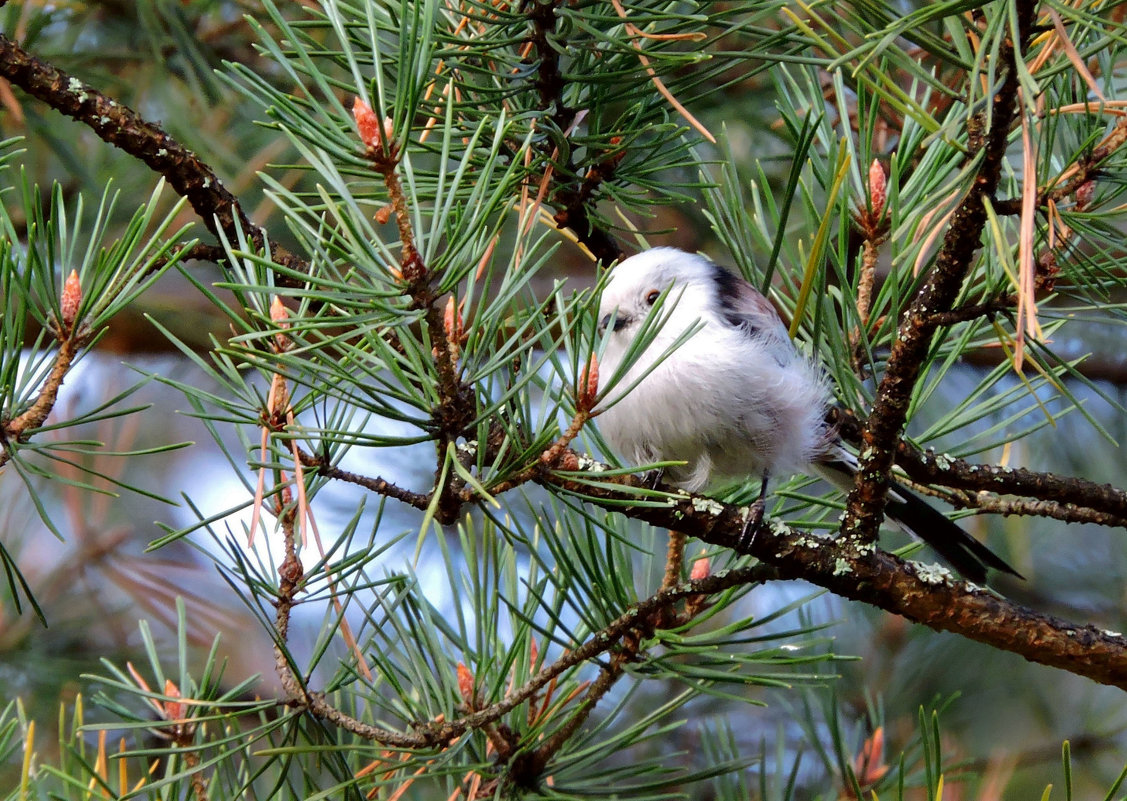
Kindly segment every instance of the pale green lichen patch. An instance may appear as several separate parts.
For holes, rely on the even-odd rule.
[[[851,566],[847,560],[839,557],[835,560],[835,564],[833,572],[835,576],[847,575],[852,572]]]
[[[68,90],[76,95],[79,101],[84,103],[88,96],[84,89],[82,82],[78,78],[71,77],[68,82]]]
[[[693,507],[697,512],[710,514],[715,516],[722,514],[724,510],[724,506],[720,503],[714,500],[707,498],[694,497],[691,502]]]
[[[935,564],[928,564],[913,562],[917,576],[921,581],[928,584],[937,585],[944,584],[951,580],[953,576],[951,572],[942,566]]]
[[[790,532],[788,528],[783,522],[776,520],[768,520],[768,529],[774,534],[780,536],[787,536]]]
[[[591,472],[601,472],[606,470],[605,465],[589,456],[585,455],[580,455],[577,460],[580,470]]]

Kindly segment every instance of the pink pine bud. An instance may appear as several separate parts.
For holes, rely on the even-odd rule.
[[[871,211],[874,222],[881,216],[887,197],[887,183],[885,170],[878,160],[874,159],[870,165],[868,173]]]
[[[871,786],[888,773],[890,766],[883,762],[884,740],[883,727],[878,727],[864,743],[854,762],[854,771],[859,783],[863,787]]]
[[[474,704],[474,676],[464,663],[459,662],[457,666],[457,676],[459,692],[464,702],[472,708]]]
[[[274,296],[269,309],[271,321],[275,323],[280,329],[286,329],[290,327],[288,310],[278,296]],[[288,349],[292,343],[291,338],[283,333],[277,333],[275,336],[275,345],[278,351],[284,351]]]
[[[81,305],[83,292],[79,277],[76,270],[72,270],[65,281],[60,300],[61,323],[64,330],[70,332],[73,328]]]
[[[366,145],[372,147],[378,146],[381,140],[381,127],[377,116],[370,106],[359,97],[355,97],[352,110],[361,141]]]
[[[169,720],[178,720],[184,718],[184,704],[179,702],[169,701],[165,701],[163,704],[164,717]],[[178,699],[182,697],[177,685],[170,679],[166,679],[164,690],[164,694],[168,697]]]
[[[391,118],[386,118],[381,122],[376,114],[369,105],[356,96],[352,110],[361,141],[370,148],[379,148],[382,142],[390,142],[393,137],[393,126]]]
[[[1076,210],[1084,210],[1090,203],[1094,194],[1095,186],[1095,181],[1091,180],[1087,180],[1078,187],[1075,192]]]
[[[558,468],[565,471],[578,471],[580,467],[578,455],[570,450],[565,450],[560,455],[558,459]]]
[[[700,556],[694,560],[691,570],[690,576],[690,580],[695,581],[707,578],[710,574],[710,559],[705,555],[707,551],[702,551]]]
[[[461,304],[456,305],[454,297],[451,295],[448,299],[444,313],[444,329],[448,339],[450,342],[459,344],[465,340],[464,325],[461,310]]]
[[[287,309],[278,296],[274,296],[269,309],[271,320],[281,328],[288,328],[289,326]]]
[[[577,407],[583,411],[589,411],[595,403],[598,394],[599,374],[599,366],[596,354],[592,354],[589,359],[580,376],[577,401]]]

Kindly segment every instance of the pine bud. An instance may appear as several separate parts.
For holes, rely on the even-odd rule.
[[[290,327],[288,310],[278,296],[274,296],[269,309],[271,321],[275,323],[280,329],[286,329]],[[289,336],[280,332],[275,334],[275,343],[276,349],[280,352],[287,350],[293,342]]]
[[[163,710],[165,719],[170,720],[178,720],[184,718],[184,704],[180,702],[168,701],[163,702]],[[170,679],[166,679],[164,690],[164,694],[168,697],[178,699],[182,696],[176,684]]]
[[[449,342],[459,345],[465,341],[464,326],[461,310],[461,304],[456,304],[452,294],[448,299],[444,313],[444,329]]]
[[[1081,184],[1075,191],[1076,210],[1084,210],[1090,204],[1095,190],[1095,181],[1089,179]]]
[[[474,694],[474,676],[464,663],[459,662],[457,666],[457,676],[459,692],[463,700],[470,708],[474,708],[475,701]]]
[[[72,270],[65,281],[60,300],[61,323],[63,331],[68,332],[73,330],[82,300],[83,293],[81,283],[76,270]]]
[[[382,125],[376,114],[369,105],[356,96],[352,110],[361,141],[370,148],[380,148],[382,143],[387,143],[389,150],[393,149],[392,142],[394,136],[393,123],[390,118],[384,118]]]
[[[599,367],[596,354],[591,354],[588,364],[584,368],[580,376],[577,400],[577,408],[582,411],[589,411],[594,405],[598,395]]]
[[[706,551],[702,550],[700,555],[694,561],[691,569],[690,580],[695,581],[707,578],[710,574],[710,560],[706,555]]]
[[[879,160],[874,159],[870,165],[868,174],[871,212],[874,222],[880,218],[887,198],[887,183],[885,171]]]
[[[883,727],[877,727],[871,736],[865,741],[855,759],[854,764],[854,772],[860,785],[866,787],[873,785],[889,772],[890,766],[883,762],[884,740]]]

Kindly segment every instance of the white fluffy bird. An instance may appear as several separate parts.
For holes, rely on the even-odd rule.
[[[726,481],[761,478],[761,499],[766,493],[768,477],[814,472],[846,491],[852,486],[857,464],[825,421],[831,390],[824,372],[796,350],[771,303],[750,284],[703,257],[664,246],[639,253],[615,266],[602,295],[599,313],[600,326],[611,331],[599,368],[604,378],[616,373],[643,327],[654,325],[657,333],[626,372],[620,385],[627,394],[611,393],[597,421],[606,439],[628,463],[643,464],[661,461],[685,461],[663,474],[673,485],[695,492]],[[911,534],[926,542],[965,577],[982,584],[988,567],[1018,575],[1008,564],[914,494],[894,482],[885,512]]]

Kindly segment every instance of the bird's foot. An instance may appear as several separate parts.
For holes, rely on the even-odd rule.
[[[659,468],[654,470],[646,471],[643,475],[643,480],[648,489],[652,490],[656,490],[658,486],[663,480],[665,472],[665,468]]]
[[[742,553],[747,552],[753,543],[764,518],[765,510],[765,502],[761,497],[745,510],[744,524],[735,544],[735,550]]]

